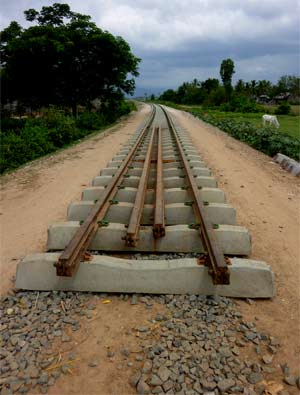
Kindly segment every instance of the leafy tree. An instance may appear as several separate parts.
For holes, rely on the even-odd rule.
[[[251,91],[252,95],[255,95],[256,92],[257,82],[256,80],[252,80],[250,81]]]
[[[67,4],[56,3],[51,6],[42,8],[40,12],[33,9],[25,11],[26,20],[38,24],[23,30],[15,21],[2,31],[1,59],[3,87],[2,100],[7,102],[16,99],[34,107],[53,104],[71,107],[75,116],[78,104],[84,105],[98,97],[104,107],[114,106],[122,100],[124,92],[131,95],[134,91],[135,85],[134,77],[138,76],[138,65],[140,60],[132,54],[128,44],[122,37],[115,37],[107,31],[103,31],[92,22],[89,16],[72,12]]]
[[[258,96],[263,95],[269,95],[269,97],[272,93],[273,86],[271,82],[267,80],[259,80],[257,83],[256,92]]]
[[[219,80],[214,78],[208,78],[207,80],[202,83],[202,87],[209,95],[213,90],[217,90],[219,86]]]
[[[229,99],[232,91],[232,77],[235,72],[234,67],[234,63],[232,59],[228,58],[228,59],[223,60],[220,67],[220,75],[227,95],[227,99]]]
[[[243,80],[241,79],[239,79],[236,84],[235,87],[235,89],[236,93],[240,93],[238,94],[244,93],[245,89],[245,84]]]
[[[164,101],[177,102],[177,96],[176,92],[172,89],[169,89],[162,93],[159,99]]]
[[[279,78],[276,89],[276,93],[281,93],[288,92],[295,96],[299,97],[300,95],[300,77],[289,75],[285,75]]]

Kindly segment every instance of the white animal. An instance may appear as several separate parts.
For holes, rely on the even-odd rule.
[[[262,116],[263,126],[265,126],[268,121],[270,125],[274,125],[277,128],[279,128],[280,125],[278,121],[276,116],[274,115],[265,114]]]

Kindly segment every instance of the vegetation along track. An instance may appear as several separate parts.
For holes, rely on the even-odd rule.
[[[249,255],[252,247],[248,230],[235,225],[235,209],[226,203],[224,193],[220,190],[185,131],[178,126],[164,107],[153,105],[150,116],[142,126],[136,131],[128,142],[92,182],[92,186],[83,191],[81,202],[70,203],[68,214],[68,223],[51,225],[48,234],[48,250],[63,252],[49,256],[56,267],[56,275],[61,278],[78,276],[77,271],[84,261],[94,263],[101,259],[90,252],[99,251],[129,258],[141,253],[151,254],[159,260],[185,256],[186,260],[177,269],[186,269],[189,264],[193,265],[192,272],[195,268],[207,267],[206,276],[211,275],[210,285],[220,285],[225,286],[230,284],[230,271],[228,267],[232,263],[226,256]],[[142,284],[140,290],[144,291],[163,292],[162,289],[149,288],[143,289]],[[19,270],[17,278],[22,288],[24,281]],[[60,287],[68,287],[72,283],[62,280]],[[258,296],[270,296],[267,287],[262,287],[266,293]],[[112,290],[123,292],[123,286]],[[268,282],[272,276],[267,268]],[[126,291],[137,291],[127,287]],[[184,287],[177,292],[184,292]],[[187,260],[193,258],[193,263]]]

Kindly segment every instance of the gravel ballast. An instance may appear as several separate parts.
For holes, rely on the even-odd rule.
[[[191,295],[165,295],[159,296],[122,294],[118,296],[109,295],[111,299],[116,298],[133,309],[140,308],[149,310],[149,320],[132,328],[132,334],[138,333],[137,341],[141,351],[138,355],[131,352],[130,348],[124,347],[113,351],[107,350],[107,358],[112,360],[116,353],[127,360],[127,369],[131,376],[130,383],[138,394],[218,395],[223,394],[265,394],[271,379],[276,380],[283,395],[297,393],[300,383],[299,377],[291,373],[287,363],[280,366],[277,361],[280,350],[280,340],[258,330],[254,322],[245,321],[233,300],[222,297],[210,297]],[[95,295],[69,292],[19,292],[1,298],[0,351],[0,395],[35,393],[46,393],[63,374],[69,374],[72,364],[79,357],[72,352],[65,352],[63,358],[58,351],[57,345],[63,344],[67,346],[73,339],[74,334],[92,318],[91,312],[96,309]],[[101,368],[101,360],[96,357],[88,363],[89,370]],[[159,313],[151,311],[160,304]]]

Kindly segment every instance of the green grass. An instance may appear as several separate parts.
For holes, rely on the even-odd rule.
[[[215,110],[204,110],[199,106],[180,106],[183,110],[186,109],[190,111],[199,112],[199,111],[204,112],[213,116],[220,120],[223,119],[232,119],[239,122],[243,121],[247,121],[254,125],[256,128],[262,127],[262,117],[263,113],[245,113],[227,112],[223,112]],[[300,115],[277,115],[277,118],[280,124],[279,131],[292,137],[296,138],[300,138]]]

